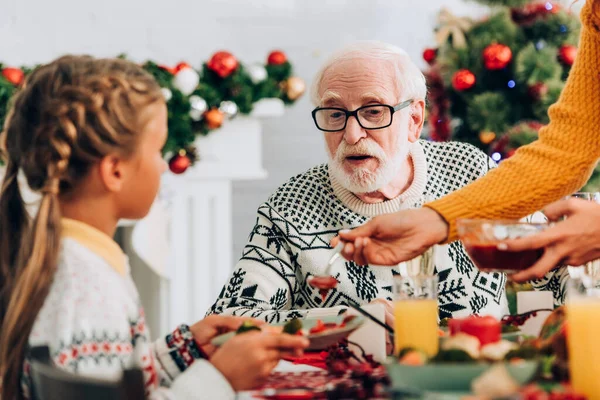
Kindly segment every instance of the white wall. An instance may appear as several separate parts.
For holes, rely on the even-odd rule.
[[[99,56],[113,56],[123,52],[136,60],[142,61],[149,58],[167,64],[174,64],[184,59],[197,67],[216,50],[228,49],[243,62],[255,62],[263,60],[271,49],[282,48],[296,67],[296,74],[310,82],[313,75],[328,53],[346,43],[363,39],[384,40],[404,48],[424,67],[420,55],[424,47],[433,45],[433,27],[437,13],[443,5],[456,14],[477,14],[484,10],[471,2],[460,0],[240,0],[175,0],[171,1],[127,0],[2,0],[0,8],[0,62],[17,65],[44,62],[64,53],[87,53]],[[234,259],[238,258],[255,219],[255,209],[279,185],[291,176],[326,160],[321,136],[311,123],[309,98],[304,97],[281,118],[264,122],[264,164],[270,175],[267,181],[237,183],[234,188]]]

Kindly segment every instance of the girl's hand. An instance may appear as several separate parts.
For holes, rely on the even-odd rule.
[[[252,331],[237,335],[228,341],[214,353],[210,361],[223,375],[229,382],[235,391],[249,390],[260,386],[270,374],[282,357],[291,355],[300,356],[309,344],[309,340],[302,336],[283,334],[274,334]]]
[[[221,315],[211,315],[191,326],[190,329],[198,346],[200,346],[205,353],[210,356],[214,353],[216,349],[210,342],[214,337],[228,332],[237,330],[245,321],[250,321],[254,324],[259,326],[264,324],[265,322],[246,317],[241,317]]]

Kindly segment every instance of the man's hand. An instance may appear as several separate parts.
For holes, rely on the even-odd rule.
[[[559,265],[568,265],[577,266],[596,259],[600,258],[600,204],[580,199],[570,199],[554,203],[545,208],[544,213],[550,221],[556,221],[565,215],[567,219],[559,222],[539,234],[504,242],[498,245],[500,250],[517,251],[536,249],[544,249],[543,255],[532,267],[513,275],[510,279],[520,282],[541,278],[548,272]]]
[[[349,231],[340,231],[339,236],[332,240],[331,245],[335,246],[341,240],[347,243],[342,252],[344,257],[355,262],[360,265],[395,265],[401,262],[409,260],[425,252],[428,248],[445,240],[448,234],[448,225],[438,213],[427,207],[401,211],[391,214],[377,216],[363,225]]]

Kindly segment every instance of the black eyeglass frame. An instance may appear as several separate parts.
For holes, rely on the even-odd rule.
[[[349,117],[354,116],[360,126],[366,130],[375,130],[387,128],[393,123],[393,116],[395,112],[405,108],[413,103],[414,99],[410,99],[400,103],[395,106],[384,104],[371,104],[360,107],[352,111],[336,107],[316,107],[311,113],[314,122],[318,129],[324,132],[338,132],[343,130],[346,128]],[[390,121],[387,125],[375,128],[370,128],[363,126],[358,116],[358,112],[364,109],[376,107],[383,107],[381,106],[389,108],[390,112]],[[343,112],[346,116],[344,124],[342,128],[333,130],[322,129],[317,122],[316,113],[322,110],[335,110]]]

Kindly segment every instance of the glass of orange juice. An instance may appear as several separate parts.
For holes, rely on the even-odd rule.
[[[572,387],[578,393],[584,395],[590,400],[600,400],[600,353],[600,341],[598,337],[600,330],[600,297],[599,280],[586,276],[581,278],[571,279],[568,283],[568,298],[566,310],[568,330],[567,341],[569,353],[569,363]]]
[[[430,276],[420,275],[418,276],[404,276],[396,277],[393,284],[394,294],[394,341],[396,353],[406,348],[412,348],[422,350],[429,356],[437,355],[439,344],[438,321],[437,287],[438,281],[437,276]]]

